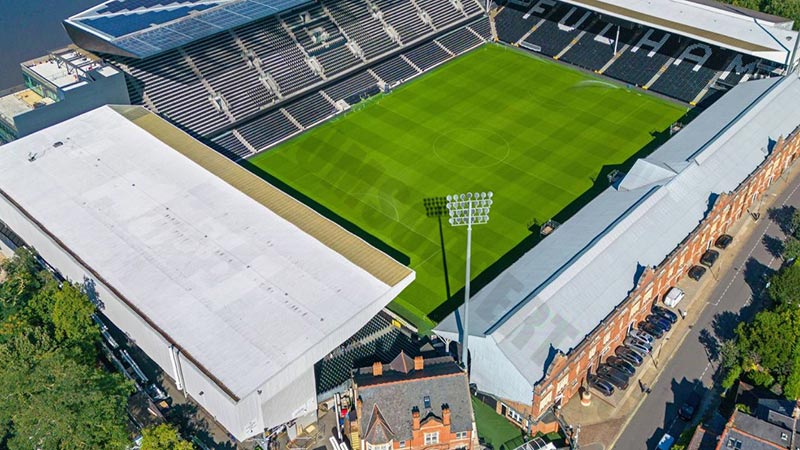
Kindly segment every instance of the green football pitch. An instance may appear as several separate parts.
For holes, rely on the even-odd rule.
[[[446,272],[451,295],[463,295],[465,263],[466,228],[450,226],[443,217],[441,236],[438,218],[427,216],[423,200],[468,191],[494,191],[489,223],[473,228],[472,253],[472,279],[537,231],[532,225],[550,220],[592,188],[603,167],[625,164],[687,110],[683,107],[519,51],[493,44],[474,50],[389,93],[357,105],[353,110],[251,159],[250,163],[326,208],[407,257],[417,279],[389,307],[426,330],[434,323],[428,316],[447,300]],[[445,251],[447,272],[443,264],[442,241]]]

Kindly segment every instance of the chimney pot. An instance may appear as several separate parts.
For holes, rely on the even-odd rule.
[[[421,426],[420,425],[420,414],[419,409],[416,408],[412,409],[412,430],[419,430]]]
[[[415,371],[419,371],[423,370],[424,366],[424,360],[422,356],[416,356],[414,359],[414,369]]]
[[[443,425],[448,427],[451,423],[451,415],[449,405],[445,404],[442,407],[442,415]]]
[[[373,376],[377,377],[382,375],[382,362],[378,361],[373,363]]]

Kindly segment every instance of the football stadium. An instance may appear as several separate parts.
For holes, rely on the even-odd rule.
[[[438,218],[426,214],[425,200],[468,191],[494,191],[490,222],[473,237],[473,270],[478,273],[495,263],[556,215],[591,189],[604,167],[620,167],[684,114],[687,107],[639,92],[568,67],[491,43],[441,66],[387,94],[370,99],[344,115],[253,158],[248,162],[317,202],[399,252],[418,275],[415,281],[391,307],[404,317],[421,326],[432,324],[428,316],[451,295],[463,288],[466,238],[465,230],[451,229],[445,216],[441,237]]]
[[[486,3],[476,0],[109,0],[63,21],[74,46],[23,64],[28,98],[48,97],[34,108],[0,97],[0,110],[13,103],[18,115],[0,114],[0,136],[11,141],[0,153],[0,167],[13,169],[0,178],[0,230],[12,230],[66,277],[97,284],[100,312],[156,363],[167,379],[238,439],[266,438],[285,425],[292,438],[315,420],[319,406],[351,388],[352,368],[419,352],[419,336],[426,335],[469,366],[470,380],[516,425],[532,433],[553,431],[553,409],[580,392],[588,373],[721,233],[751,209],[798,155],[798,35],[791,20],[709,0],[510,0]],[[449,225],[447,195],[492,191],[490,218],[471,233],[470,323],[462,316],[468,243],[466,229]],[[130,105],[96,106],[104,77],[121,89],[122,73]],[[84,211],[76,227],[65,205]]]

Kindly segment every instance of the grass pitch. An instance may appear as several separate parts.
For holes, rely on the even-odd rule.
[[[434,323],[427,316],[447,300],[445,275],[438,219],[426,216],[423,199],[468,191],[495,191],[489,223],[473,228],[472,267],[473,278],[531,235],[528,225],[551,219],[592,187],[603,166],[623,164],[653,140],[652,132],[662,131],[686,112],[685,108],[558,64],[497,45],[485,45],[385,95],[357,106],[350,112],[251,159],[250,163],[285,183],[407,256],[418,278],[390,307],[426,330]],[[463,295],[466,234],[464,227],[452,228],[443,217],[443,235],[450,295]]]

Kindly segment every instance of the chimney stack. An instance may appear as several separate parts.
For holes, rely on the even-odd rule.
[[[382,375],[382,362],[378,361],[373,363],[373,369],[372,367],[373,376],[377,377]]]
[[[451,422],[451,416],[450,409],[448,404],[444,404],[443,406],[442,404],[442,417],[443,425],[446,426],[450,426]]]
[[[420,430],[421,425],[420,424],[420,413],[418,409],[419,408],[414,407],[412,410],[412,430]]]
[[[416,356],[414,359],[414,370],[416,371],[420,371],[424,369],[424,360],[422,356]]]

